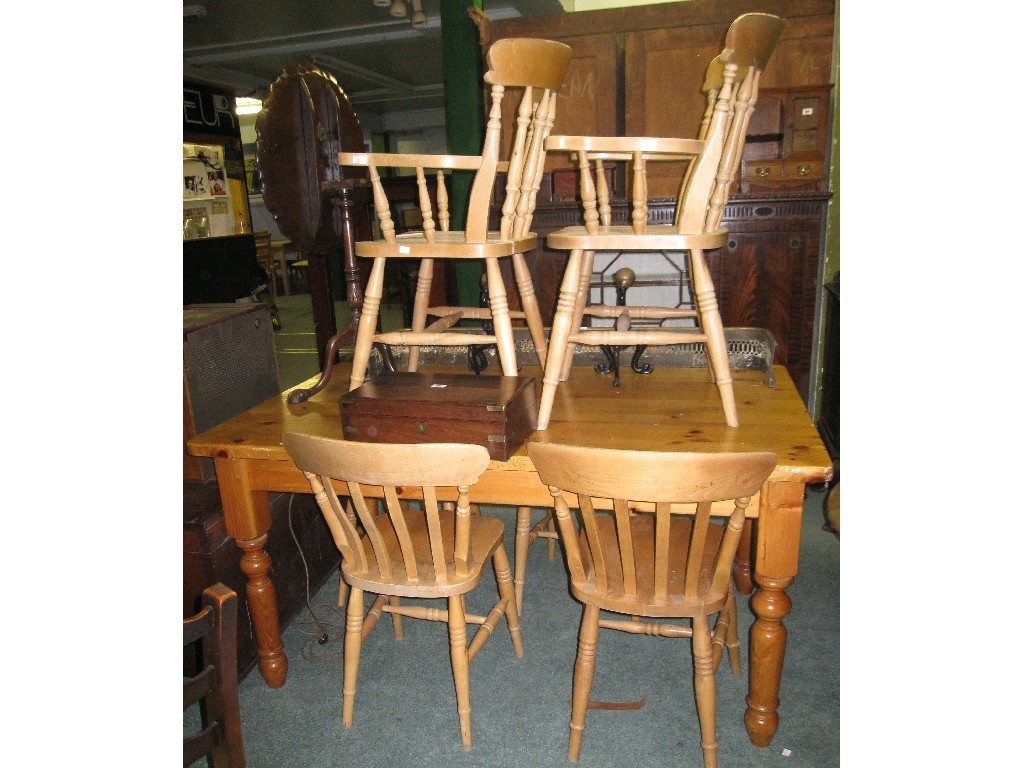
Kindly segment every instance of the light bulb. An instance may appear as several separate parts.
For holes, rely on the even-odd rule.
[[[421,0],[412,0],[413,10],[410,21],[413,27],[419,27],[425,25],[427,21],[427,17],[422,8],[422,4]]]

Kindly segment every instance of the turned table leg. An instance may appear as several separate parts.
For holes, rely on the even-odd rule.
[[[771,742],[779,726],[779,694],[788,632],[782,620],[790,613],[792,602],[784,590],[792,584],[797,571],[803,503],[804,485],[799,482],[769,482],[762,489],[757,530],[756,555],[754,579],[758,588],[750,602],[756,617],[750,632],[750,674],[746,710],[744,718],[750,740],[755,746],[767,747]]]
[[[253,489],[248,463],[244,460],[221,458],[214,458],[215,468],[228,535],[235,539],[236,545],[243,551],[240,566],[248,578],[246,596],[259,656],[258,665],[262,675],[271,688],[280,688],[285,684],[288,664],[281,638],[276,590],[269,574],[271,559],[264,549],[270,527],[270,507],[267,492]]]

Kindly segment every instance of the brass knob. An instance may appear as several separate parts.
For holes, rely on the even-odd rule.
[[[426,434],[427,430],[427,424],[421,421],[417,422],[416,429],[417,433],[421,435]]]
[[[636,276],[634,271],[627,267],[618,270],[614,273],[613,278],[616,286],[621,290],[627,290],[634,284]]]
[[[771,169],[765,166],[757,167],[755,172],[757,176],[761,177],[765,177],[771,175]]]
[[[811,171],[811,166],[807,165],[800,165],[797,169],[798,175],[803,176],[809,175]]]

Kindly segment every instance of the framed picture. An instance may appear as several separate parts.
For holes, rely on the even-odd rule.
[[[185,174],[184,178],[183,197],[187,198],[192,197],[205,197],[209,195],[206,176],[203,174]]]
[[[215,196],[223,196],[227,195],[227,188],[223,170],[215,170],[211,169],[207,171],[207,178],[209,194]]]

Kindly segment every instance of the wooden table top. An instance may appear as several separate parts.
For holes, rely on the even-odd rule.
[[[641,450],[694,451],[770,451],[778,454],[778,465],[772,479],[817,483],[832,479],[832,461],[785,367],[774,365],[775,388],[769,387],[764,372],[753,370],[732,371],[741,426],[730,429],[725,423],[718,393],[706,369],[662,367],[645,376],[624,369],[620,388],[612,387],[610,376],[598,374],[588,367],[575,367],[569,380],[558,386],[550,428],[533,434],[528,440]],[[275,461],[289,461],[280,439],[286,430],[343,438],[339,400],[349,387],[349,365],[338,364],[327,387],[304,403],[288,405],[285,392],[189,440],[188,453],[198,456]],[[507,462],[492,461],[490,471],[513,470],[534,471],[524,444]],[[539,398],[543,374],[538,366],[523,366],[519,375],[535,377]],[[419,369],[426,372],[452,372],[452,368],[428,364]],[[318,380],[319,375],[297,386],[308,389]],[[499,375],[495,365],[483,375]]]

